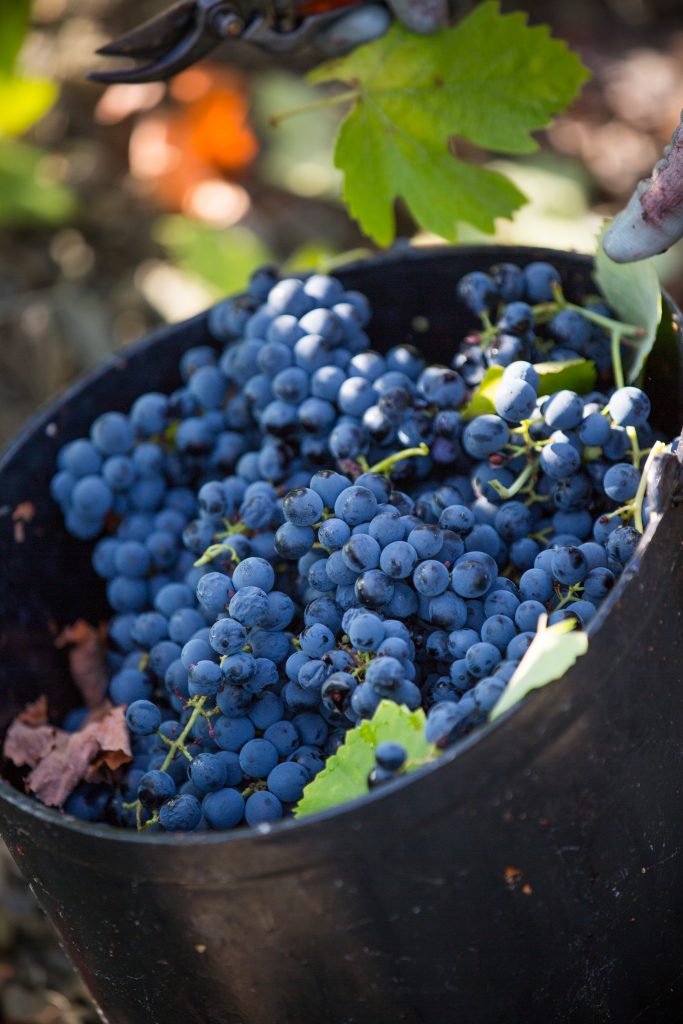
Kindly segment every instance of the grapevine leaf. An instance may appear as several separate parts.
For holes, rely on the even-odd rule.
[[[587,633],[573,629],[575,624],[572,620],[563,620],[550,626],[541,625],[532,643],[490,714],[489,719],[493,721],[517,703],[533,689],[540,688],[552,681],[561,678],[580,656],[586,653],[588,646]]]
[[[493,365],[488,368],[483,379],[472,394],[469,402],[461,412],[463,419],[469,420],[484,414],[495,413],[494,398],[503,375],[504,370],[503,366]]]
[[[638,347],[628,367],[627,376],[629,384],[637,381],[653,346],[662,314],[661,288],[653,259],[641,260],[635,263],[625,264],[616,263],[608,257],[601,242],[606,229],[606,223],[599,236],[595,264],[595,280],[608,303],[622,321],[643,328],[646,334],[638,341]]]
[[[528,27],[524,14],[501,15],[497,0],[486,0],[456,26],[426,37],[413,35],[397,23],[382,39],[369,43],[346,56],[318,67],[309,77],[315,83],[339,80],[352,84],[353,109],[341,126],[334,162],[345,173],[344,194],[352,214],[366,233],[385,245],[395,236],[394,200],[401,196],[421,226],[451,240],[456,236],[456,221],[466,221],[490,233],[496,217],[509,216],[525,198],[503,175],[456,160],[449,151],[449,139],[459,135],[480,146],[508,153],[530,152],[538,148],[530,133],[546,126],[553,115],[569,104],[589,74],[562,41],[551,39],[547,26]]]
[[[578,394],[586,394],[593,390],[597,377],[595,365],[590,361],[583,359],[533,364],[540,379],[538,395],[548,395],[563,389],[573,390]],[[463,419],[469,420],[483,414],[495,413],[494,399],[504,371],[502,366],[490,366],[482,381],[473,393],[469,402],[462,411]]]
[[[572,390],[578,394],[588,394],[594,389],[597,378],[597,371],[593,361],[582,359],[557,362],[550,362],[534,364],[534,368],[539,375],[540,379],[538,390],[538,395],[548,395],[564,389]]]
[[[371,720],[363,720],[360,725],[348,732],[344,742],[335,754],[327,760],[325,767],[305,789],[303,796],[295,808],[295,817],[303,817],[347,802],[368,793],[367,777],[375,762],[374,751],[379,743],[390,741],[399,742],[408,752],[407,771],[413,771],[435,756],[435,748],[424,739],[425,715],[421,708],[411,713],[407,707],[383,699]]]

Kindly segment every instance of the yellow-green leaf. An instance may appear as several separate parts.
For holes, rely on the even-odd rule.
[[[504,370],[503,366],[493,365],[488,368],[483,379],[474,391],[468,403],[462,411],[462,415],[465,420],[469,420],[478,416],[495,412],[494,402],[495,394],[499,386]]]
[[[391,741],[400,743],[408,753],[407,771],[412,771],[433,759],[438,751],[424,738],[425,716],[422,709],[412,712],[406,707],[384,699],[378,707],[372,719],[363,721],[347,733],[345,740],[336,753],[327,760],[325,767],[305,789],[302,797],[295,809],[295,817],[303,817],[347,802],[368,793],[367,777],[375,763],[374,751],[379,743]]]
[[[545,626],[545,616],[539,626],[539,630],[504,691],[488,717],[493,721],[518,702],[532,690],[543,687],[550,682],[561,678],[580,656],[585,654],[588,648],[588,637],[585,632],[573,629],[576,623],[572,620],[562,620],[550,626]]]
[[[540,377],[538,395],[548,395],[563,389],[573,390],[578,394],[587,394],[594,388],[598,374],[593,362],[584,359],[550,362],[534,364],[534,368]],[[495,365],[488,368],[482,381],[474,391],[469,402],[462,411],[463,419],[468,420],[484,414],[495,413],[494,399],[505,369],[500,366]]]

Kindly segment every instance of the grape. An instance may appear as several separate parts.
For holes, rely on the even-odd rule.
[[[575,310],[562,310],[554,315],[548,326],[549,333],[559,346],[563,345],[581,355],[585,354],[586,347],[591,337],[591,326],[588,320]]]
[[[623,565],[632,557],[641,539],[641,534],[631,526],[619,526],[607,537],[606,547],[608,555],[614,558]]]
[[[272,793],[267,791],[257,791],[248,797],[245,806],[245,817],[247,824],[254,826],[281,818],[283,814],[282,802]]]
[[[344,489],[335,500],[334,507],[335,516],[343,520],[351,527],[371,520],[377,512],[377,500],[372,492],[368,488],[361,486],[351,486]]]
[[[536,393],[533,387],[524,380],[517,378],[502,380],[496,391],[494,399],[494,404],[497,414],[508,422],[515,423],[528,418],[532,415],[536,405]]]
[[[224,788],[208,793],[202,801],[201,810],[210,828],[219,830],[234,828],[243,820],[245,812],[245,800],[237,790],[230,788]]]
[[[497,326],[502,334],[509,334],[519,338],[523,337],[533,328],[535,321],[534,313],[531,307],[525,301],[512,301],[506,305],[497,322]]]
[[[519,299],[524,293],[524,276],[521,268],[512,263],[504,262],[494,265],[489,269],[489,273],[501,300],[506,303]]]
[[[427,734],[440,748],[456,742],[485,721],[533,640],[541,615],[586,627],[640,541],[630,508],[607,519],[614,503],[632,503],[641,480],[628,427],[636,427],[640,451],[654,443],[647,396],[638,387],[610,388],[610,338],[574,309],[537,317],[531,304],[551,302],[558,272],[544,260],[522,269],[510,262],[470,274],[458,284],[458,294],[476,316],[486,312],[497,326],[486,350],[472,338],[447,366],[430,364],[409,344],[376,353],[364,328],[371,316],[366,298],[324,275],[279,280],[270,268],[252,278],[247,296],[220,304],[210,315],[210,331],[228,345],[219,356],[208,344],[188,349],[179,365],[183,385],[170,395],[148,391],[126,412],[105,413],[93,423],[90,434],[61,448],[50,490],[72,535],[97,540],[91,561],[115,613],[108,629],[109,699],[127,710],[134,759],[106,785],[79,785],[66,806],[85,820],[110,819],[134,826],[137,812],[122,807],[145,793],[143,822],[173,831],[251,827],[288,815],[352,726],[373,715],[382,700],[429,711]],[[541,379],[532,359],[559,361],[583,356],[595,360],[604,390],[582,397],[567,389],[537,399]],[[367,782],[370,788],[396,778],[406,764],[407,750],[393,743],[379,745]],[[466,419],[467,391],[495,364],[504,368],[489,412]],[[193,714],[192,697],[204,703],[181,750],[165,761]],[[79,729],[88,711],[76,708],[63,728]],[[400,449],[428,445],[429,456],[402,457]],[[391,467],[380,473],[368,468],[389,458]],[[497,492],[514,487],[512,500]]]
[[[392,581],[384,572],[378,569],[371,569],[362,573],[355,582],[355,591],[357,599],[364,605],[373,608],[379,608],[387,604],[393,596],[394,588]]]
[[[589,570],[584,579],[584,596],[594,602],[602,600],[610,591],[613,587],[615,582],[615,576],[607,567],[599,566],[595,566]]]
[[[264,739],[253,739],[244,744],[239,754],[240,766],[245,775],[256,779],[265,778],[278,762],[278,751],[272,743]]]
[[[149,704],[149,699],[152,695],[152,685],[144,674],[135,668],[127,668],[113,676],[109,684],[109,697],[115,705],[130,705],[136,702],[143,701]],[[146,721],[143,715],[142,722]]]
[[[310,526],[296,526],[287,520],[277,531],[275,535],[275,547],[277,551],[283,558],[292,559],[298,559],[312,548],[314,540],[314,533]]]
[[[189,766],[188,773],[190,779],[196,788],[203,794],[220,789],[225,785],[227,776],[227,767],[217,754],[203,753],[195,757]]]
[[[392,541],[382,551],[380,557],[380,566],[383,572],[391,579],[404,579],[410,576],[418,560],[417,552],[411,543],[404,541]]]
[[[535,634],[529,631],[526,631],[519,634],[510,641],[506,650],[506,660],[517,661],[521,660],[533,641]]]
[[[484,459],[493,454],[502,450],[509,439],[509,429],[504,420],[497,416],[489,414],[484,414],[470,421],[465,428],[462,440],[463,446],[469,455],[476,459]]]
[[[71,493],[71,503],[74,511],[85,519],[93,521],[102,520],[106,513],[111,509],[113,502],[113,496],[111,488],[100,476],[88,475],[79,479],[75,484]]]
[[[474,557],[467,557],[459,560],[452,570],[451,577],[452,586],[455,593],[464,598],[474,598],[483,596],[490,588],[495,578],[496,570],[491,566],[492,558],[488,564]]]
[[[248,586],[255,587],[267,592],[271,590],[275,581],[275,573],[269,562],[261,558],[251,557],[245,559],[235,568],[232,578],[232,585],[237,592]]]
[[[507,615],[497,614],[486,619],[481,628],[481,641],[492,645],[496,647],[502,652],[504,652],[508,644],[517,633],[516,624]]]
[[[94,422],[91,429],[91,438],[95,446],[103,456],[126,455],[133,447],[135,438],[133,429],[127,417],[120,413],[110,412],[99,416]]]
[[[577,472],[581,464],[581,456],[572,445],[564,442],[556,441],[543,448],[540,458],[540,465],[544,472],[553,480],[558,480],[568,477]]]
[[[143,806],[149,809],[156,809],[176,794],[176,786],[171,776],[164,771],[152,770],[143,775],[138,786],[138,797]]]
[[[344,545],[341,552],[342,558],[346,566],[355,573],[360,573],[366,570],[377,568],[380,562],[381,549],[379,543],[367,534],[358,534],[351,537]]]
[[[244,717],[234,718],[222,715],[214,721],[214,739],[219,748],[224,751],[238,753],[244,745],[255,737],[255,727],[250,718]]]
[[[614,392],[609,401],[609,412],[614,422],[621,426],[643,426],[647,421],[650,414],[650,402],[647,396],[641,389],[629,386],[618,389]]]
[[[202,813],[201,805],[194,795],[182,793],[173,797],[162,805],[159,812],[159,823],[166,831],[191,831],[197,828],[200,822]]]
[[[535,261],[528,264],[523,271],[526,293],[530,301],[536,303],[550,302],[554,299],[552,288],[554,284],[558,286],[561,282],[560,273],[550,264],[544,261]]]
[[[601,447],[606,443],[610,435],[610,424],[608,419],[604,416],[597,412],[592,412],[583,418],[578,427],[578,435],[579,439],[583,445]]]
[[[457,287],[457,296],[468,308],[471,312],[478,314],[489,312],[493,309],[499,294],[497,286],[493,278],[481,271],[474,271],[461,278]]]
[[[413,584],[418,593],[430,597],[434,597],[444,592],[449,585],[449,571],[441,562],[431,559],[420,562],[413,575]]]
[[[309,775],[306,769],[300,764],[293,761],[289,761],[276,765],[269,774],[267,778],[268,789],[281,803],[294,803],[301,798],[304,788],[309,783]]]
[[[64,446],[59,453],[58,464],[60,469],[69,473],[72,478],[79,479],[89,475],[96,475],[100,470],[102,463],[102,457],[92,442],[86,439],[78,439]]]
[[[554,552],[551,561],[552,572],[555,579],[566,585],[571,585],[581,582],[588,573],[588,564],[584,554],[578,547],[561,547]]]
[[[640,481],[640,472],[634,467],[626,463],[616,463],[607,470],[603,479],[603,487],[606,494],[613,500],[621,504],[629,501],[635,497]]]
[[[507,383],[516,380],[521,380],[530,385],[534,392],[537,392],[540,384],[540,377],[533,365],[528,362],[523,360],[510,363],[505,369],[502,376],[502,382]]]

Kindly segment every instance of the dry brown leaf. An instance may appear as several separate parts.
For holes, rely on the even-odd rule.
[[[53,806],[61,806],[81,780],[92,775],[98,768],[105,766],[113,770],[132,760],[129,735],[125,720],[125,708],[119,705],[104,717],[91,722],[75,733],[68,733],[63,730],[45,725],[31,726],[17,718],[11,726],[6,737],[3,754],[19,767],[27,765],[33,768],[26,781],[27,787],[44,803]]]
[[[3,747],[3,756],[19,767],[27,766],[34,767],[50,753],[58,744],[62,736],[68,735],[61,730],[48,725],[31,726],[22,721],[20,715],[11,725],[6,735]]]
[[[82,619],[64,629],[55,640],[55,645],[60,649],[69,645],[68,655],[71,675],[83,698],[85,705],[89,708],[96,708],[101,705],[107,692],[108,682],[105,666],[105,643],[106,631],[104,626],[94,627]]]

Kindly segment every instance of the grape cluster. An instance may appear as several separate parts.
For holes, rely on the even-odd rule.
[[[562,297],[557,270],[544,261],[521,268],[507,263],[467,275],[457,284],[457,297],[481,318],[481,330],[453,348],[451,365],[427,365],[419,350],[402,344],[381,355],[368,347],[369,303],[330,276],[278,280],[270,268],[256,273],[245,296],[217,305],[209,315],[210,331],[224,352],[207,345],[191,349],[181,359],[182,386],[172,394],[144,393],[126,414],[111,411],[95,419],[89,436],[62,447],[51,489],[72,535],[95,542],[92,559],[114,613],[109,626],[109,700],[125,707],[134,759],[117,771],[112,785],[81,784],[65,807],[81,818],[166,830],[221,829],[271,822],[287,815],[353,726],[372,716],[382,699],[428,711],[426,738],[442,748],[485,721],[533,640],[541,616],[587,625],[635,551],[649,515],[641,471],[656,436],[649,425],[650,404],[642,389],[624,385],[610,337],[610,311],[602,305],[574,306]],[[551,386],[537,365],[577,360],[594,362],[601,388],[586,395]],[[504,367],[490,410],[475,416],[467,410],[472,391],[490,365]],[[406,763],[403,749],[386,743],[379,748],[370,786],[397,778]],[[81,708],[67,714],[63,728],[77,731],[88,713]]]

